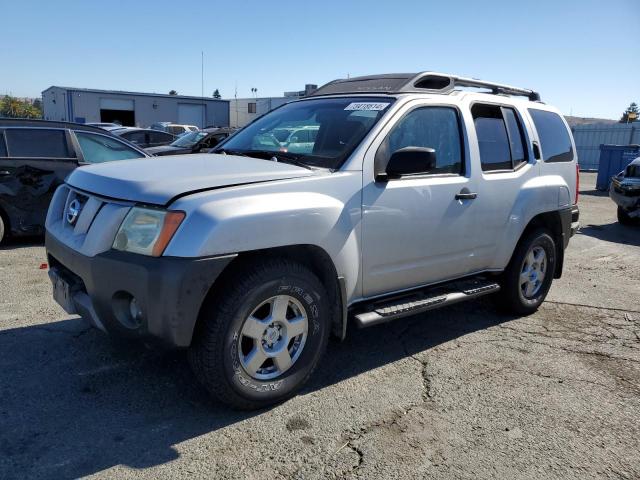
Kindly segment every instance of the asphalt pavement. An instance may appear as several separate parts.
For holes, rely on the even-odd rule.
[[[135,344],[116,343],[60,309],[52,300],[41,239],[14,241],[0,250],[0,479],[47,478],[189,478],[304,479],[337,478],[385,479],[436,478],[554,478],[640,478],[640,227],[621,227],[616,221],[614,203],[594,189],[595,175],[582,174],[581,230],[570,243],[562,279],[555,281],[547,301],[536,314],[520,318],[498,314],[490,300],[468,303],[364,330],[350,329],[346,342],[333,341],[312,382],[298,396],[274,408],[250,413],[233,411],[210,400],[191,374],[183,352],[157,352]]]

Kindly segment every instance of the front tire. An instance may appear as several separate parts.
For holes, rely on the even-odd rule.
[[[541,228],[533,230],[525,234],[518,244],[510,262],[503,275],[499,297],[500,306],[512,313],[520,315],[527,315],[535,312],[539,307],[546,297],[551,285],[556,266],[556,247],[555,242],[549,231]]]
[[[212,396],[222,402],[239,409],[257,409],[282,401],[292,396],[304,385],[315,369],[326,349],[330,331],[330,310],[326,291],[316,276],[304,265],[285,259],[269,259],[259,263],[247,264],[226,279],[227,288],[215,294],[203,308],[199,326],[189,351],[189,359],[195,375]]]
[[[617,216],[618,222],[622,225],[631,225],[633,224],[633,220],[624,209],[620,206],[618,206],[617,209]]]

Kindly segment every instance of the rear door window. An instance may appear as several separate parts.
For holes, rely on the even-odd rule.
[[[114,138],[109,137],[105,135],[101,135],[85,132],[75,132],[83,154],[84,162],[89,163],[100,163],[109,161],[138,158],[144,157],[143,154]]]
[[[539,137],[543,160],[546,162],[568,162],[572,161],[574,157],[572,143],[567,129],[564,123],[558,114],[551,112],[535,109],[528,109]]]
[[[69,150],[67,142],[66,134],[65,130],[19,128],[21,129],[9,129],[5,130],[8,151],[12,157],[33,158],[73,158],[74,156]]]
[[[523,129],[520,121],[516,113],[512,108],[495,105],[475,104],[471,109],[479,147],[482,171],[512,170],[527,161],[527,152],[525,148]]]

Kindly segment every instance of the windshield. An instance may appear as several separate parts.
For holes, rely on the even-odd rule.
[[[295,158],[296,161],[307,165],[335,169],[341,165],[385,112],[394,99],[377,97],[369,98],[322,98],[289,103],[265,115],[237,133],[213,151],[218,152],[239,153],[248,155],[272,152],[278,160],[285,161]]]
[[[191,147],[195,145],[200,140],[208,134],[205,132],[198,131],[196,132],[192,132],[183,134],[177,139],[171,143],[172,146],[183,147]]]

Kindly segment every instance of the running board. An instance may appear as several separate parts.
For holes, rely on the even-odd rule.
[[[432,289],[390,300],[370,304],[367,311],[355,314],[355,323],[360,329],[408,316],[478,298],[485,295],[497,292],[501,289],[498,283],[485,281],[472,280],[457,282]]]

